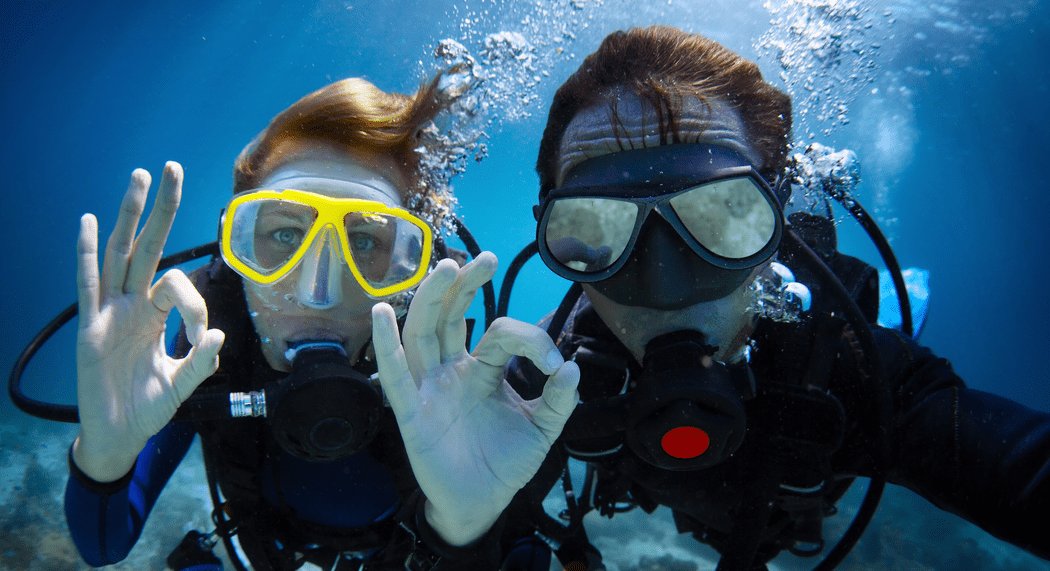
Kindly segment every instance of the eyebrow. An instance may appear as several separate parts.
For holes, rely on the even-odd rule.
[[[287,205],[282,204],[278,203],[266,205],[260,209],[259,218],[282,217],[302,222],[306,222],[315,218],[300,208],[293,208]]]

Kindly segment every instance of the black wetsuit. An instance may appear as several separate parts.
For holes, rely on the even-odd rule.
[[[689,471],[669,471],[644,462],[625,444],[623,432],[600,438],[576,438],[564,433],[543,468],[523,494],[517,508],[525,511],[555,483],[570,456],[587,462],[597,475],[594,497],[595,508],[611,516],[618,502],[630,502],[650,512],[660,505],[671,508],[679,531],[711,545],[725,555],[741,548],[740,528],[765,529],[753,540],[755,569],[798,541],[819,542],[820,519],[844,492],[853,477],[883,474],[890,482],[911,489],[940,508],[960,516],[996,536],[1044,558],[1050,558],[1050,535],[1045,519],[1050,510],[1050,415],[987,392],[967,388],[948,362],[897,331],[872,326],[882,370],[881,385],[876,387],[861,365],[865,357],[850,329],[830,318],[821,323],[805,317],[800,325],[760,321],[753,336],[750,365],[756,379],[757,396],[746,403],[748,429],[741,446],[733,456],[711,468]],[[598,348],[626,365],[626,371],[581,366],[581,398],[583,402],[619,393],[626,379],[638,379],[642,369],[597,315],[584,295],[573,309],[557,341],[564,356],[570,359],[580,345]],[[840,437],[823,435],[824,427],[836,424],[781,397],[785,385],[834,397],[841,404]],[[536,395],[543,377],[528,362],[514,361],[508,378],[527,398]],[[877,403],[880,396],[891,399],[890,426],[881,423]],[[533,508],[533,520],[546,535],[558,535],[556,526],[542,525]],[[824,331],[823,349],[816,341],[818,329]],[[833,451],[821,448],[833,441]]]

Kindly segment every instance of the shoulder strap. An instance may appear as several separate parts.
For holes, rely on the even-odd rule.
[[[220,370],[227,378],[240,377],[262,358],[257,335],[251,322],[241,280],[221,259],[215,258],[208,264],[195,269],[189,275],[190,280],[203,298],[207,306],[209,327],[223,330],[226,340],[220,353]],[[189,350],[190,346],[186,337],[184,326],[181,326],[175,342],[175,356],[184,356]],[[213,385],[218,379],[206,381]]]
[[[793,232],[799,236],[829,267],[860,307],[862,313],[869,323],[875,323],[878,317],[879,301],[878,270],[860,259],[842,253],[837,250],[837,234],[833,222],[827,218],[803,212],[794,212],[788,218]],[[781,260],[796,273],[796,277],[812,289],[817,302],[824,297],[819,295],[819,284],[814,273],[806,269],[801,258],[785,243],[780,250]]]

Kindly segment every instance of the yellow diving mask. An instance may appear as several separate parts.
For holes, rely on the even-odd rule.
[[[221,226],[220,247],[223,260],[242,277],[262,285],[274,284],[301,265],[314,276],[339,276],[338,264],[345,264],[363,290],[372,298],[381,298],[415,287],[427,273],[432,250],[432,231],[426,223],[406,210],[376,201],[356,198],[335,198],[301,190],[253,190],[236,195],[225,208]],[[315,288],[326,288],[331,280],[319,279]],[[317,296],[325,298],[325,291],[320,291]]]

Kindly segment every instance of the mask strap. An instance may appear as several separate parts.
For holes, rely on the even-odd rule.
[[[787,175],[785,172],[779,172],[772,188],[774,194],[782,209],[784,209],[792,194],[792,177]]]

